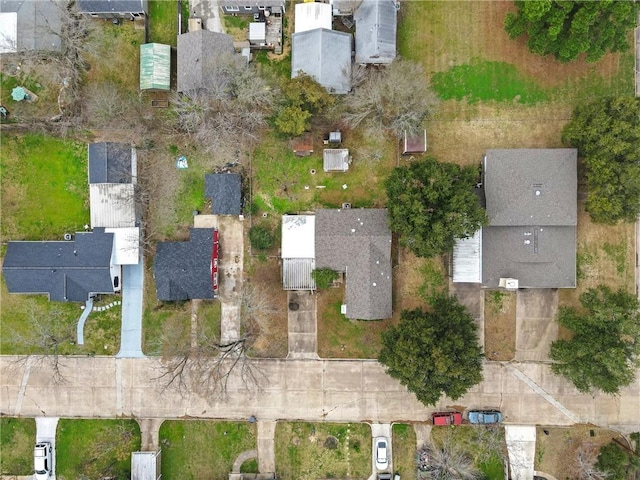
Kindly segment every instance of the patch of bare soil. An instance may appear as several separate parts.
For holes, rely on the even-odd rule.
[[[576,463],[578,454],[581,452],[597,456],[599,448],[619,436],[616,432],[587,425],[576,425],[568,428],[546,427],[537,427],[535,470],[553,475],[558,479],[583,478],[578,469]]]
[[[504,291],[485,291],[484,314],[484,346],[485,354],[488,360],[497,361],[509,361],[514,359],[516,347],[516,309],[517,301],[516,292],[505,292]]]

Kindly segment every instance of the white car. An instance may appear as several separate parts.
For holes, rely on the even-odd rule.
[[[50,442],[40,442],[35,445],[34,453],[35,480],[47,480],[52,473],[52,448]]]
[[[388,455],[388,442],[387,438],[383,437],[376,437],[374,441],[375,458],[376,468],[379,470],[384,470],[388,468],[388,462],[389,464]]]

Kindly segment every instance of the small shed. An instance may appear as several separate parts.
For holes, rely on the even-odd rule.
[[[315,215],[283,215],[282,220],[281,250],[282,254],[282,278],[284,290],[316,290],[316,285],[311,273],[315,268]]]
[[[346,172],[349,167],[349,149],[323,149],[323,167],[325,172],[330,172],[335,171]]]
[[[414,133],[404,131],[403,144],[403,149],[402,153],[405,155],[412,154],[421,154],[427,152],[427,133],[425,128],[423,131],[419,131]]]
[[[254,22],[249,24],[249,29],[248,38],[249,42],[253,45],[262,45],[266,44],[266,22]]]
[[[306,3],[299,3],[295,5],[295,20],[294,33],[302,32],[318,28],[322,28],[330,30],[332,29],[332,8],[330,4],[317,2],[308,2]]]
[[[292,140],[292,149],[295,155],[299,157],[307,157],[311,155],[314,151],[313,146],[313,139],[311,135],[306,134]]]
[[[140,59],[140,90],[155,90],[170,91],[171,47],[168,45],[156,43],[141,44]]]
[[[159,480],[161,477],[161,470],[160,466],[161,452],[159,449],[158,451],[132,452],[131,476],[131,480]]]

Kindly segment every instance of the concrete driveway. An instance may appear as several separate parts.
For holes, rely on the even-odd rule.
[[[135,358],[144,357],[142,350],[142,327],[143,305],[143,288],[144,268],[143,257],[141,254],[138,265],[124,265],[122,268],[122,306],[121,337],[120,350],[116,356],[119,358]]]
[[[378,473],[388,472],[387,473],[393,472],[392,439],[392,425],[388,423],[383,424],[375,423],[371,424],[372,438],[372,474],[369,478],[369,480],[375,480]],[[376,469],[376,448],[375,439],[378,437],[385,437],[387,440],[387,446],[388,466],[384,471]]]
[[[317,354],[317,332],[316,295],[309,291],[288,291],[288,347],[289,349],[288,358],[305,359],[315,359],[319,358]],[[297,305],[297,309],[292,309],[292,305]]]
[[[51,443],[52,449],[52,474],[51,479],[55,480],[56,454],[56,449],[55,442],[57,425],[59,418],[57,417],[35,417],[36,425],[36,443],[41,442],[47,442]]]
[[[554,320],[558,307],[558,289],[523,289],[517,291],[516,324],[516,361],[544,361],[548,359],[549,348],[552,341],[558,338],[558,325]]]
[[[534,463],[536,451],[536,426],[505,425],[505,436],[508,453],[511,472],[511,478],[514,480],[533,480],[534,476]]]
[[[222,23],[221,18],[222,13],[217,0],[189,0],[190,12],[190,16],[202,18],[205,29],[214,32],[225,33]]]

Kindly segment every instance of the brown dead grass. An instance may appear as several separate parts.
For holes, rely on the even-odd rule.
[[[569,428],[549,427],[537,427],[535,469],[538,471],[550,474],[559,479],[579,478],[575,468],[575,460],[578,449],[584,444],[591,444],[597,449],[619,436],[615,432],[587,425],[576,425]],[[592,430],[594,436],[589,435]],[[544,433],[545,429],[549,434]]]
[[[502,294],[498,299],[492,296],[493,291],[484,291],[485,298],[484,307],[484,349],[487,359],[494,361],[510,361],[515,358],[516,344],[516,313],[517,297],[515,292],[509,292],[497,291]]]

